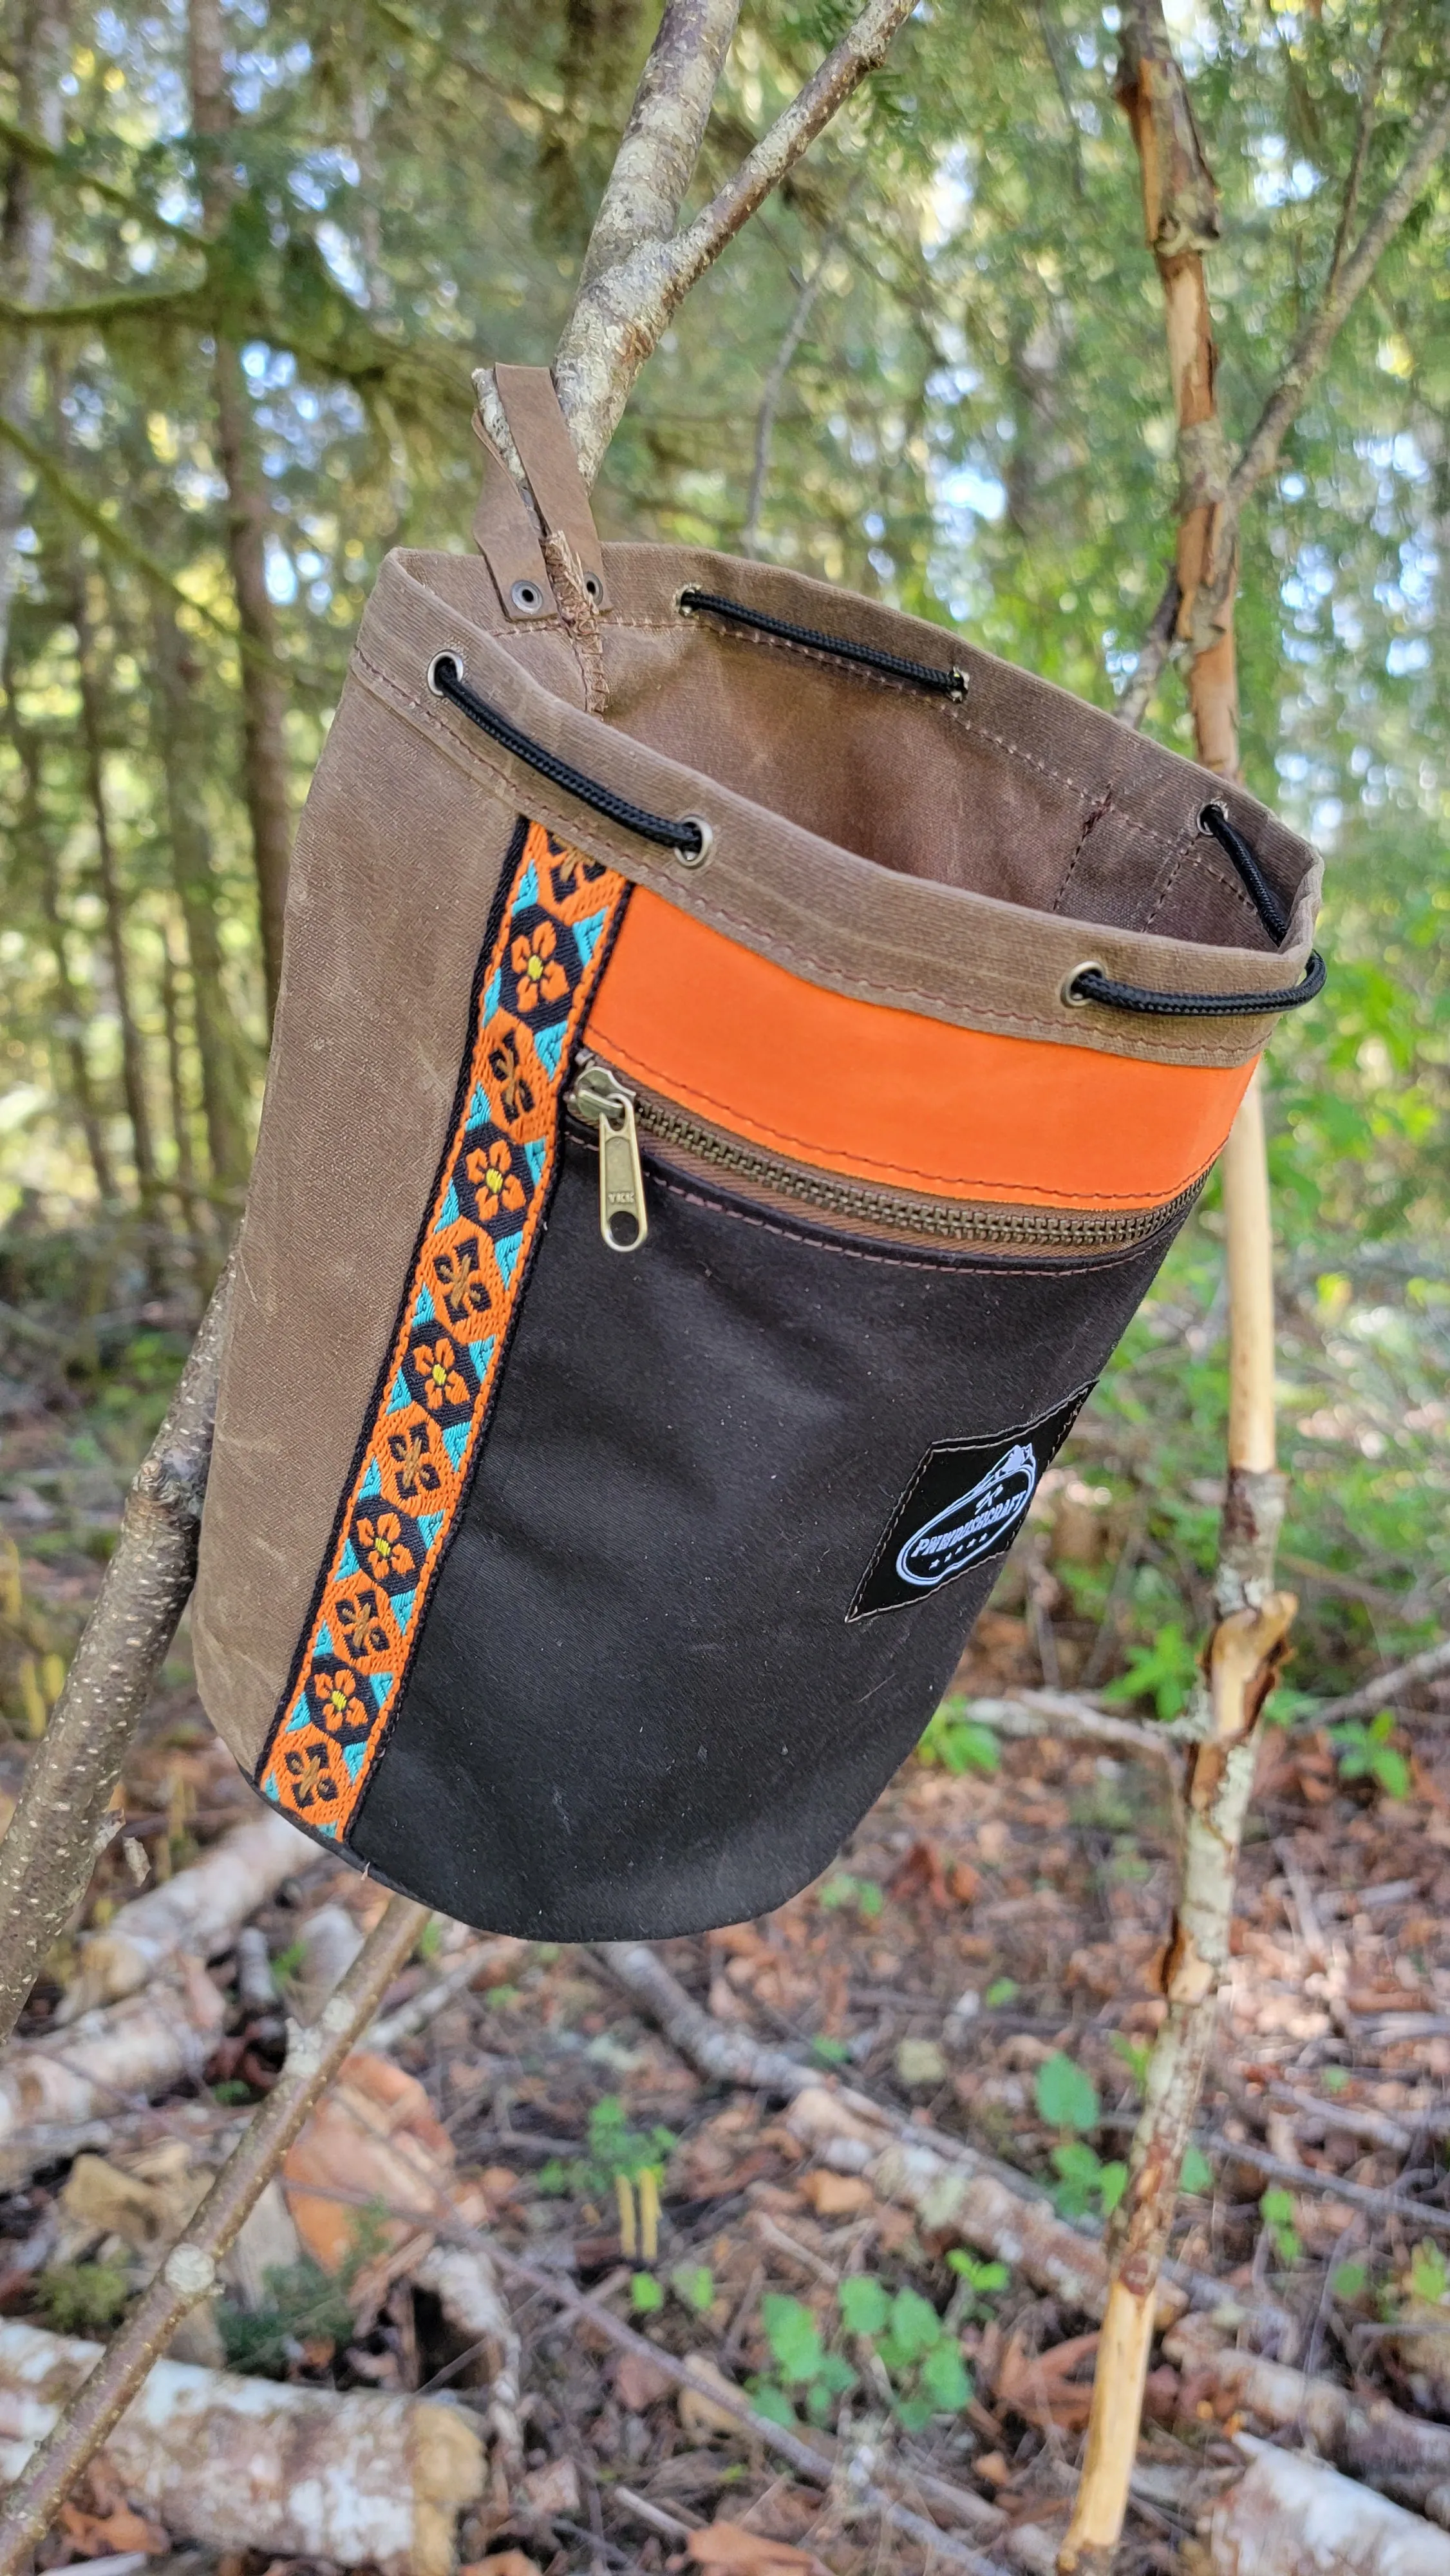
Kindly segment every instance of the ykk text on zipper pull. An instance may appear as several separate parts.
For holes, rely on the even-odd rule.
[[[582,1070],[569,1095],[569,1105],[575,1115],[599,1128],[600,1227],[604,1243],[617,1253],[638,1250],[648,1235],[648,1218],[638,1144],[634,1098],[607,1066],[591,1059]]]

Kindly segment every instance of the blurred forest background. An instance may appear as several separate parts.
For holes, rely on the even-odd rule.
[[[263,1076],[287,844],[379,559],[390,545],[465,546],[477,471],[468,369],[550,357],[655,15],[645,0],[243,0],[143,5],[4,0],[0,66],[0,582],[4,699],[0,725],[0,1512],[9,1525],[0,1698],[17,1733],[43,1725],[125,1478],[154,1424],[240,1206]],[[923,0],[880,74],[690,298],[642,379],[595,496],[604,534],[708,543],[798,565],[938,620],[1108,707],[1128,680],[1171,555],[1175,475],[1160,288],[1144,244],[1136,151],[1112,92],[1118,11],[1081,0]],[[1246,780],[1327,852],[1329,993],[1275,1040],[1269,1098],[1283,1307],[1282,1402],[1292,1496],[1282,1564],[1302,1598],[1294,1689],[1327,1694],[1450,1626],[1450,1155],[1450,690],[1450,177],[1442,168],[1379,268],[1246,522],[1238,620]],[[1176,0],[1168,15],[1224,197],[1224,244],[1209,266],[1229,438],[1244,437],[1330,267],[1367,84],[1377,85],[1359,194],[1368,207],[1388,185],[1450,45],[1445,0]],[[1002,1602],[1025,1612],[1032,1678],[1103,1684],[1166,1717],[1184,1703],[1208,1606],[1226,1393],[1218,1228],[1211,1194],[1075,1439],[1054,1559],[1009,1568]],[[718,95],[697,185],[706,192],[793,91],[850,14],[836,1],[755,0]],[[1385,1727],[1340,1757],[1409,1784]],[[1191,749],[1179,680],[1167,675],[1149,723]],[[56,1580],[27,1605],[17,1544]]]

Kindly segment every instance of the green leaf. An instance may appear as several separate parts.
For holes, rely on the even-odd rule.
[[[929,2399],[921,2397],[898,2398],[894,2410],[903,2430],[912,2433],[924,2431],[931,2422],[934,2409]]]
[[[972,2381],[955,2340],[943,2336],[923,2357],[920,2375],[921,2389],[937,2410],[958,2412],[969,2403],[972,2395]]]
[[[1419,2241],[1414,2249],[1408,2273],[1408,2287],[1417,2299],[1437,2304],[1444,2300],[1450,2287],[1450,2262],[1441,2246],[1429,2239]]]
[[[875,2337],[885,2330],[890,2310],[888,2296],[881,2284],[870,2274],[849,2276],[840,2283],[837,2295],[843,2324],[848,2332]]]
[[[1330,2288],[1335,2299],[1345,2303],[1352,2303],[1362,2296],[1369,2278],[1368,2267],[1362,2262],[1344,2262],[1335,2267],[1330,2277]]]
[[[1010,2281],[1010,2273],[1007,2266],[999,2262],[981,2260],[964,2248],[951,2248],[946,2255],[947,2266],[981,2296],[989,2296],[1006,2289]]]
[[[986,2010],[1002,2010],[1015,2000],[1020,1990],[1017,1982],[1008,1976],[992,1981],[985,1991],[983,2000]]]
[[[815,2035],[811,2042],[811,2053],[817,2062],[829,2067],[838,2067],[849,2062],[852,2054],[850,2042],[842,2039],[824,2035]]]
[[[932,2303],[911,2287],[903,2286],[891,2301],[890,2332],[893,2343],[908,2363],[918,2360],[937,2340],[941,2333],[940,2317]]]
[[[664,2306],[665,2290],[654,2276],[646,2272],[637,2272],[632,2275],[630,2286],[631,2304],[636,2313],[643,2314],[655,2313]]]
[[[1207,2194],[1213,2189],[1214,2179],[1212,2167],[1201,2149],[1190,2142],[1183,2156],[1180,2180],[1180,2186],[1183,2192],[1193,2195]]]
[[[798,2420],[792,2403],[779,2387],[769,2380],[755,2379],[748,2384],[753,2408],[769,2421],[788,2429],[794,2427]]]
[[[809,2309],[798,2300],[771,2292],[762,2299],[761,2320],[770,2350],[787,2384],[812,2380],[821,2368],[823,2354],[816,2322]]]
[[[1125,2161],[1113,2160],[1101,2164],[1097,2178],[1097,2188],[1103,2216],[1109,2216],[1117,2208],[1127,2186],[1128,2167]]]
[[[706,2314],[714,2304],[715,2284],[712,2269],[703,2265],[678,2265],[670,2273],[670,2284],[683,2303],[698,2314]]]
[[[1034,2085],[1038,2115],[1046,2125],[1086,2132],[1096,2126],[1100,2115],[1099,2097],[1092,2079],[1062,2052],[1056,2052],[1039,2067]]]
[[[1099,1694],[1105,1702],[1131,1702],[1151,1697],[1160,1720],[1168,1721],[1177,1716],[1188,1703],[1199,1674],[1197,1652],[1177,1622],[1168,1622],[1156,1631],[1151,1647],[1131,1649],[1127,1671]]]

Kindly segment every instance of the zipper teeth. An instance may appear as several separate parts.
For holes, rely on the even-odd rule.
[[[1143,1210],[1065,1214],[1050,1210],[906,1200],[886,1189],[780,1164],[772,1155],[723,1135],[642,1090],[635,1095],[640,1135],[684,1150],[708,1164],[774,1194],[790,1197],[823,1211],[920,1237],[1008,1246],[1047,1246],[1068,1249],[1118,1248],[1146,1238],[1188,1210],[1199,1192],[1197,1180],[1165,1205]]]

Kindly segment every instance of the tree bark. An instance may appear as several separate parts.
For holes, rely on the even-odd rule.
[[[20,830],[23,841],[34,853],[48,941],[55,969],[58,1009],[50,1015],[51,1046],[64,1064],[101,1204],[106,1206],[117,1198],[116,1180],[85,1045],[86,1009],[71,972],[54,842],[44,815],[41,772],[42,750],[38,738],[14,724],[11,732],[22,770],[23,784]]]
[[[169,1412],[131,1488],[115,1550],[46,1731],[29,1764],[19,1804],[0,1845],[0,2041],[11,2032],[53,1941],[84,1894],[96,1858],[123,1819],[110,1811],[129,1740],[145,1708],[193,1585],[200,1516],[213,1430],[219,1360],[231,1285],[230,1265],[211,1300]]]
[[[241,1039],[228,1004],[216,914],[217,892],[203,802],[190,658],[169,599],[152,597],[153,670],[157,686],[153,700],[153,740],[163,779],[173,879],[182,910],[192,980],[193,1010],[209,1156],[214,1184],[228,1210],[239,1210],[249,1162],[246,1110],[247,1087]]]
[[[125,904],[112,831],[105,774],[104,701],[83,566],[77,561],[71,569],[71,620],[76,638],[81,742],[87,789],[95,826],[98,880],[104,915],[106,945],[119,1024],[123,1095],[131,1133],[139,1203],[147,1227],[158,1228],[161,1222],[160,1192],[143,1041],[135,1013],[126,935]],[[157,1248],[153,1239],[150,1266],[155,1269]]]
[[[225,537],[243,649],[240,659],[243,709],[243,788],[252,842],[269,1021],[279,990],[291,833],[285,742],[285,692],[280,674],[276,622],[266,582],[265,537],[270,514],[259,472],[245,375],[236,345],[217,334],[213,370],[218,457],[227,491]],[[224,35],[218,0],[190,0],[188,26],[193,128],[211,155],[201,170],[201,193],[209,232],[224,216],[229,188],[217,148],[235,121],[224,69]]]
[[[17,299],[31,306],[46,302],[54,248],[54,221],[37,186],[35,166],[24,154],[13,152],[6,172],[3,214],[0,218],[0,276]],[[16,123],[56,147],[63,141],[63,95],[59,86],[70,27],[67,0],[29,0],[19,28]],[[4,669],[16,563],[14,542],[26,515],[21,456],[9,444],[0,446],[0,669]],[[36,335],[22,332],[12,343],[0,368],[0,412],[23,427],[35,410],[33,389],[39,353]]]

